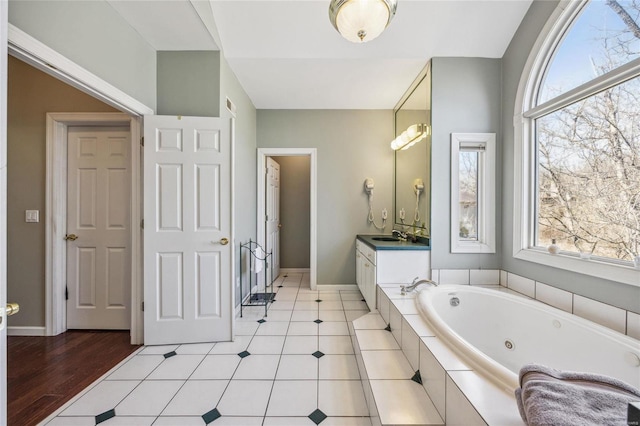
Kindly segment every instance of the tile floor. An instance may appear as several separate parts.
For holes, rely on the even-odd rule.
[[[346,323],[365,314],[368,310],[359,291],[310,291],[307,274],[289,274],[279,278],[274,285],[275,299],[263,321],[264,307],[245,308],[243,317],[236,320],[236,336],[235,342],[145,347],[60,410],[56,417],[44,423],[49,426],[120,425],[163,425],[167,426],[200,425],[285,426],[289,425],[358,426],[371,425],[354,353]]]

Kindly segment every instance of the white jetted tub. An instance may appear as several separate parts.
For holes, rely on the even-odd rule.
[[[450,346],[475,369],[497,384],[511,391],[518,387],[518,372],[523,365],[530,363],[542,364],[556,369],[597,373],[617,378],[640,389],[640,342],[634,339],[589,321],[535,301],[496,290],[463,285],[445,285],[422,289],[416,298],[418,310],[437,335]]]

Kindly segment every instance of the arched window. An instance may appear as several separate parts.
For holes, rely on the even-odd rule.
[[[595,0],[573,2],[562,13],[537,54],[528,77],[521,118],[521,136],[522,192],[515,195],[520,197],[523,219],[519,228],[519,247],[514,247],[515,251],[536,251],[549,257],[545,250],[554,240],[561,250],[557,260],[540,262],[588,273],[601,263],[631,269],[640,252],[640,0]],[[567,266],[576,259],[585,263],[573,267]],[[631,283],[640,283],[636,276],[629,275]],[[518,257],[527,258],[526,253],[520,253]]]

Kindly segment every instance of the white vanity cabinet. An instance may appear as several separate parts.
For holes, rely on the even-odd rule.
[[[405,243],[397,246],[386,244],[375,249],[359,239],[356,239],[356,282],[370,310],[375,311],[376,303],[376,284],[407,284],[412,282],[414,278],[430,278],[430,251],[423,248],[419,249],[415,246],[409,246]]]
[[[356,280],[358,287],[371,311],[375,310],[376,286],[376,252],[365,244],[357,240],[356,243]]]

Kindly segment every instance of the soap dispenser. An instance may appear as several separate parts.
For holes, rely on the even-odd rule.
[[[548,246],[548,252],[554,255],[558,254],[559,250],[560,252],[560,248],[557,244],[556,246],[556,239],[552,239],[552,244]]]

